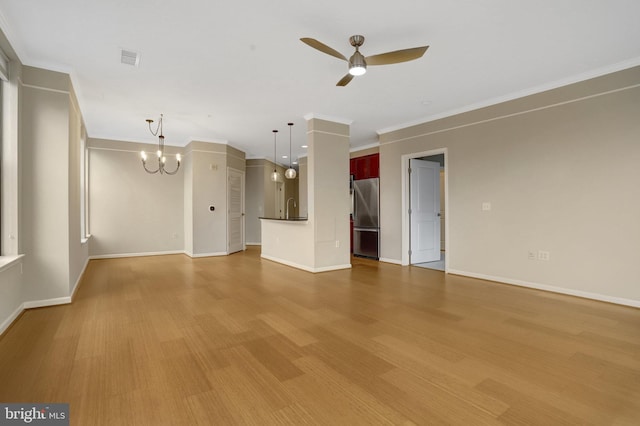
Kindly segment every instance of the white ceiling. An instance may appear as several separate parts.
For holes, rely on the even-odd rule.
[[[0,0],[0,25],[24,64],[71,73],[90,137],[155,143],[143,120],[164,114],[166,143],[183,146],[192,140],[225,142],[246,152],[248,158],[273,158],[273,129],[279,129],[278,157],[288,152],[288,121],[294,122],[293,144],[294,156],[305,154],[300,147],[306,140],[305,114],[351,120],[351,147],[355,148],[377,143],[377,131],[421,122],[640,64],[640,0],[473,0],[319,1],[297,0],[257,1],[167,0]],[[404,48],[431,45],[424,58],[401,64],[373,67],[345,87],[334,86],[347,71],[346,63],[313,49],[298,40],[302,37],[314,37],[349,57],[353,50],[347,39],[355,33],[367,37],[361,50],[365,56]],[[141,53],[139,68],[120,64],[121,48]]]

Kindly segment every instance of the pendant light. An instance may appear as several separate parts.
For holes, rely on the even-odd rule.
[[[278,182],[280,178],[280,176],[278,172],[277,173],[277,168],[276,145],[277,147],[276,140],[278,130],[273,130],[274,138],[274,170],[272,174],[271,175],[271,180],[274,182]]]
[[[290,154],[289,152],[290,167],[286,170],[285,175],[286,178],[291,179],[295,179],[296,175],[296,170],[292,167],[291,150],[291,143],[292,145],[291,137],[292,127],[295,123],[288,123],[289,128],[290,132]]]

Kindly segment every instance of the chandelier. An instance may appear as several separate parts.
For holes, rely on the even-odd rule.
[[[141,158],[144,169],[147,173],[154,174],[159,172],[161,174],[175,175],[180,167],[181,161],[181,155],[176,153],[176,159],[177,165],[174,171],[171,172],[165,169],[166,158],[164,154],[163,118],[163,114],[162,113],[155,131],[153,131],[151,125],[155,121],[151,119],[146,119],[150,131],[153,136],[158,136],[158,144],[157,157],[158,165],[156,169],[154,170],[148,168],[146,163],[147,159],[147,155],[145,151],[141,151]]]

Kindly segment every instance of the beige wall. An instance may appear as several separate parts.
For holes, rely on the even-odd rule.
[[[247,242],[253,244],[261,244],[261,222],[259,217],[284,217],[286,210],[286,202],[289,197],[293,197],[296,202],[296,208],[291,201],[289,213],[291,217],[299,216],[299,201],[298,186],[299,178],[291,180],[284,177],[285,168],[279,165],[275,167],[282,177],[282,185],[284,193],[283,198],[284,203],[282,213],[276,204],[276,192],[278,185],[270,179],[274,169],[274,162],[264,159],[247,160],[246,201]]]
[[[23,288],[23,299],[30,301],[68,298],[83,268],[87,258],[86,249],[81,246],[79,235],[79,191],[74,191],[79,172],[79,159],[78,155],[81,118],[75,106],[69,75],[24,66],[22,74],[23,83],[20,110],[23,177],[22,185],[23,203],[21,236],[25,258],[25,284]]]
[[[89,256],[89,245],[82,234],[81,217],[81,211],[84,207],[81,203],[81,181],[84,177],[81,168],[81,139],[83,136],[84,128],[81,113],[73,90],[71,90],[71,107],[69,113],[69,165],[68,188],[69,198],[68,202],[69,250],[69,272],[70,276],[69,285],[69,291],[73,292],[80,276],[83,271]]]
[[[190,252],[193,247],[194,241],[193,228],[194,230],[193,207],[193,178],[194,174],[193,169],[193,161],[189,161],[186,154],[181,166],[183,170],[183,193],[184,207],[183,214],[184,230],[183,228],[184,236],[184,248],[185,252]]]
[[[68,296],[69,264],[69,210],[68,206],[69,132],[69,93],[51,91],[41,87],[23,87],[21,111],[23,124],[22,147],[24,169],[23,174],[23,200],[24,206],[22,217],[25,225],[22,231],[24,252],[30,254],[25,259],[26,299],[31,300],[39,298],[47,299]]]
[[[191,255],[220,254],[226,253],[226,213],[227,209],[226,190],[226,154],[224,145],[193,142],[186,147],[185,161],[191,162],[193,173],[191,182],[192,216],[193,227],[191,230],[193,246],[184,248]],[[208,206],[214,206],[215,210],[211,212]]]
[[[193,203],[189,209],[191,216],[188,220],[193,227],[184,231],[193,245],[184,247],[187,253],[193,256],[219,255],[228,253],[227,240],[227,168],[232,168],[245,173],[245,162],[244,153],[226,145],[193,141],[186,147],[185,161],[191,163],[191,173],[190,180],[185,182],[184,189],[191,194],[186,197]],[[215,210],[210,212],[209,206],[214,206]]]
[[[21,291],[23,279],[22,264],[16,263],[0,271],[0,334],[4,333],[22,310],[23,302]]]
[[[263,168],[262,169],[263,176],[262,181],[263,184],[262,191],[264,195],[264,205],[263,210],[264,212],[263,217],[280,217],[281,213],[284,218],[284,211],[280,212],[280,206],[276,206],[276,190],[278,186],[276,183],[271,180],[271,175],[274,170],[274,163],[269,160],[255,160],[261,162]],[[286,169],[280,165],[276,165],[275,170],[281,175],[283,188],[286,188],[286,178],[284,178],[284,173]]]
[[[244,153],[227,145],[195,141],[182,148],[167,146],[166,151],[169,159],[179,152],[184,156],[180,171],[175,175],[148,174],[143,170],[139,155],[139,151],[155,152],[156,145],[97,139],[90,139],[90,215],[92,239],[90,248],[92,256],[133,255],[184,252],[194,257],[227,254],[227,167],[245,172]],[[215,211],[210,211],[209,206],[215,206]],[[169,168],[174,166],[168,159]]]
[[[640,250],[640,199],[637,195],[640,178],[640,67],[483,109],[381,135],[381,258],[399,262],[403,257],[403,195],[401,166],[407,155],[439,149],[447,149],[448,203],[448,269],[452,272],[619,302],[640,305],[640,266],[636,258]],[[528,251],[550,251],[550,261],[528,260]],[[491,211],[481,211],[482,202],[491,202]]]
[[[4,254],[24,254],[22,261],[0,271],[0,331],[4,331],[22,309],[69,302],[88,258],[88,249],[80,240],[80,195],[79,188],[80,166],[79,160],[82,119],[68,75],[30,67],[23,67],[12,53],[10,82],[3,84],[3,185],[11,184],[12,188],[3,186],[3,199],[6,215],[3,219],[3,237],[10,239],[3,242]]]
[[[261,229],[259,217],[264,217],[265,199],[264,183],[265,175],[264,171],[265,167],[265,160],[261,159],[254,159],[246,161],[246,185],[245,202],[246,224],[246,238],[247,244],[261,244]]]
[[[299,205],[298,207],[300,217],[308,217],[308,180],[307,161],[307,157],[303,157],[299,159],[298,186]]]
[[[286,213],[287,202],[291,197],[293,200],[289,202],[289,217],[299,217],[299,177],[297,174],[295,179],[290,179],[284,178],[285,190],[285,215]]]
[[[309,216],[313,219],[315,250],[315,268],[321,268],[333,265],[350,265],[350,224],[349,220],[350,210],[349,177],[349,125],[327,121],[319,119],[309,119],[308,124],[308,142],[307,183]]]
[[[142,166],[139,153],[143,150],[153,153],[158,149],[156,145],[89,138],[88,142],[89,150],[89,179],[90,231],[92,235],[90,242],[90,255],[97,256],[171,252],[180,252],[184,250],[184,193],[182,168],[173,176],[146,173]],[[179,150],[174,147],[166,147],[167,157],[171,157]]]

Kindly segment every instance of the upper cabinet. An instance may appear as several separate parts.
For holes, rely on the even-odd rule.
[[[354,179],[357,180],[371,178],[379,178],[379,153],[373,154],[354,158],[350,159],[350,173],[354,175]]]

